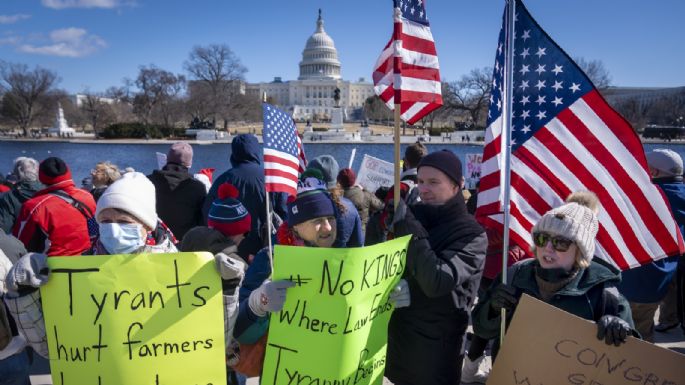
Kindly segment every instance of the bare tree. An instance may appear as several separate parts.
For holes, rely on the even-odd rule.
[[[94,132],[96,138],[99,137],[99,129],[114,120],[114,114],[110,104],[103,101],[104,96],[103,94],[93,93],[88,90],[84,91],[85,98],[81,104],[80,109],[85,119],[91,126]]]
[[[235,96],[239,94],[240,82],[244,80],[244,75],[247,71],[235,53],[225,44],[214,44],[206,46],[195,46],[191,51],[184,67],[189,74],[192,80],[197,81],[197,85],[191,85],[189,90],[192,98],[204,97],[208,98],[205,102],[210,108],[210,114],[215,122],[218,116],[222,116],[226,120],[234,112],[230,106]],[[228,124],[225,120],[224,127]]]
[[[104,93],[105,96],[116,100],[120,102],[129,103],[132,99],[131,87],[132,89],[136,82],[127,77],[122,79],[123,86],[113,86],[108,88]]]
[[[173,127],[177,121],[182,119],[184,101],[181,97],[186,85],[185,77],[181,75],[178,75],[173,78],[168,78],[169,82],[166,88],[165,95],[161,98],[157,108],[155,109],[154,114],[157,122],[161,123],[166,127]]]
[[[109,106],[113,115],[112,122],[123,122],[132,121],[136,118],[133,110],[131,89],[135,83],[129,78],[123,78],[123,86],[113,86],[108,88],[104,93],[105,97],[113,99],[115,101]]]
[[[433,130],[435,121],[444,122],[449,120],[453,116],[455,111],[447,105],[446,106],[443,98],[443,100],[443,105],[425,116],[421,120],[421,124],[424,128],[424,134],[425,132],[425,127],[429,126],[430,130]],[[450,90],[450,86],[448,82],[441,82],[441,91],[444,99],[445,95],[449,95]]]
[[[141,66],[135,83],[139,91],[133,98],[134,111],[141,119],[144,124],[151,123],[152,116],[155,108],[161,108],[160,114],[167,123],[168,111],[167,106],[175,99],[184,87],[185,83],[185,78],[181,75],[175,75],[168,71],[160,69],[152,65],[148,67]]]
[[[445,107],[454,111],[466,112],[474,124],[480,127],[485,126],[485,119],[490,101],[490,92],[492,84],[492,77],[493,69],[489,67],[485,67],[480,69],[473,69],[469,74],[462,76],[460,80],[448,83],[447,87],[443,87],[443,98]]]
[[[241,94],[238,94],[233,97],[232,103],[230,104],[228,114],[233,120],[250,122],[261,121],[262,117],[262,110],[260,98]]]
[[[214,111],[207,101],[212,100],[211,91],[206,87],[189,86],[189,90],[187,99],[184,106],[186,113],[191,121],[196,119],[198,121],[203,122],[212,117]]]
[[[36,116],[47,112],[41,100],[47,96],[59,79],[56,73],[40,67],[36,67],[32,70],[23,64],[0,62],[0,86],[5,92],[2,101],[2,115],[15,122],[23,132],[24,136],[28,136],[29,129]]]
[[[601,90],[607,88],[613,83],[609,71],[601,60],[592,60],[588,61],[582,57],[576,57],[574,60],[578,66],[582,69],[598,90]]]
[[[387,106],[378,96],[374,95],[366,99],[363,108],[365,118],[371,120],[379,121],[392,119],[393,113]]]
[[[679,92],[679,94],[661,97],[652,104],[648,114],[649,123],[654,124],[672,126],[682,126],[685,121],[685,91]]]
[[[644,128],[648,121],[648,116],[651,108],[651,104],[641,103],[638,98],[631,98],[617,104],[615,108],[624,118],[630,122],[635,131],[639,131]]]

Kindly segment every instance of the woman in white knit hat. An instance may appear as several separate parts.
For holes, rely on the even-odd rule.
[[[155,187],[144,174],[136,172],[127,173],[108,187],[98,201],[95,216],[99,225],[100,237],[95,247],[94,254],[131,254],[144,252],[149,253],[168,253],[177,251],[175,245],[176,241],[172,233],[158,218],[156,210],[156,200]]]
[[[521,295],[525,293],[582,318],[595,321],[598,326],[597,339],[604,339],[606,343],[618,345],[625,341],[627,335],[635,334],[629,305],[615,287],[620,280],[620,272],[593,257],[598,226],[597,215],[599,204],[596,194],[586,191],[571,194],[564,205],[548,211],[532,229],[533,246],[531,251],[535,257],[514,264],[508,269],[506,285],[498,278],[475,307],[472,315],[474,332],[481,337],[499,341],[501,308],[506,309],[509,318],[515,309]],[[497,347],[492,349],[495,356]]]
[[[91,252],[101,255],[155,253],[172,253],[177,252],[173,235],[169,230],[157,217],[155,187],[146,176],[137,172],[128,172],[116,181],[103,193],[98,202],[95,215],[99,228],[99,239]],[[49,275],[46,255],[38,253],[27,253],[10,269],[6,279],[6,285],[9,293],[17,305],[10,309],[21,310],[21,314],[16,312],[12,314],[33,349],[43,357],[48,358],[47,343],[38,288],[48,282]],[[238,281],[238,286],[244,275],[244,267],[222,253],[215,254],[216,267],[224,281]],[[224,298],[225,320],[234,320],[237,309],[237,295],[230,299]],[[233,329],[233,325],[225,322],[225,331]]]

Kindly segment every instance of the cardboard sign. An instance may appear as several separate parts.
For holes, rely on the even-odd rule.
[[[364,187],[367,190],[374,193],[379,187],[384,186],[391,187],[394,183],[394,167],[392,163],[370,156],[365,154],[362,160],[361,166],[357,176],[357,183]]]
[[[159,169],[161,170],[166,164],[167,162],[167,155],[163,153],[157,152],[156,153],[156,157],[158,168]]]
[[[290,279],[298,285],[289,289],[283,311],[271,314],[265,362],[261,378],[261,385],[302,384],[382,384],[386,358],[387,334],[388,323],[394,307],[387,296],[401,278],[405,265],[406,249],[410,236],[364,248],[332,249],[276,246],[275,251],[273,280]]]
[[[479,181],[481,174],[482,157],[482,153],[478,153],[476,154],[466,154],[466,172],[464,176],[466,183],[466,188],[470,189],[475,188],[475,184]]]
[[[685,356],[632,337],[620,346],[606,345],[604,341],[596,339],[597,329],[596,323],[579,318],[524,294],[519,303],[487,383],[489,385],[541,385],[557,385],[561,384],[584,385],[681,385],[685,384]]]
[[[41,290],[53,383],[61,385],[80,384],[180,384],[226,384],[226,379],[221,282],[214,264],[214,258],[208,253],[176,253],[172,254],[151,254],[55,257],[48,258],[50,280]]]

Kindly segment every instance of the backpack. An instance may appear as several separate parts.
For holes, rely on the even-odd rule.
[[[90,245],[89,249],[92,249],[95,245],[99,236],[99,226],[93,213],[87,205],[79,200],[60,190],[56,190],[49,193],[49,194],[57,197],[63,200],[76,209],[85,217],[90,241]]]
[[[407,179],[400,182],[408,186],[408,190],[404,199],[407,205],[411,205],[420,202],[419,191],[418,186],[415,182],[410,179]]]

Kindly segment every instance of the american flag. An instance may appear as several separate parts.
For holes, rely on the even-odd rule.
[[[264,157],[265,187],[267,192],[284,192],[294,196],[297,191],[297,183],[299,175],[306,168],[306,160],[303,147],[293,119],[286,113],[271,105],[263,103],[263,118],[264,122],[263,133]]]
[[[394,0],[394,30],[393,35],[379,57],[375,66],[373,76],[375,92],[386,104],[393,111],[396,102],[401,104],[401,118],[409,124],[413,124],[443,104],[441,92],[438,57],[425,9],[425,0]]]
[[[683,252],[683,240],[663,195],[651,182],[642,145],[629,123],[609,106],[588,78],[561,48],[542,30],[520,1],[516,0],[516,15],[514,41],[512,124],[511,143],[510,240],[527,250],[532,243],[530,232],[532,227],[546,211],[561,204],[572,191],[589,190],[596,193],[602,205],[599,214],[600,229],[597,238],[596,256],[611,262],[623,270]],[[504,90],[504,65],[507,47],[504,26],[500,33],[493,78],[476,216],[482,224],[503,231],[503,181],[502,162],[504,117],[502,113]]]

